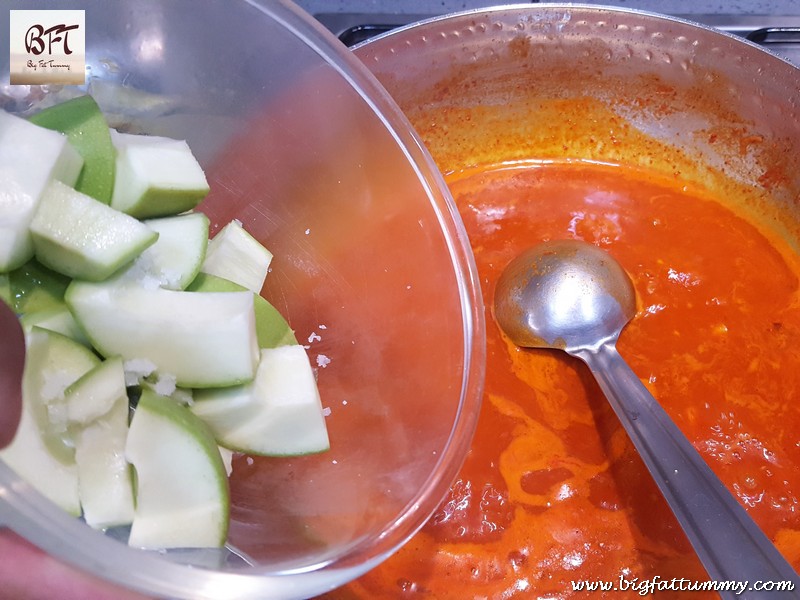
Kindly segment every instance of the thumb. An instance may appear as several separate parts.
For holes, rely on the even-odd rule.
[[[13,439],[17,429],[21,413],[21,383],[25,354],[24,336],[17,317],[4,302],[0,299],[0,448],[7,446]]]

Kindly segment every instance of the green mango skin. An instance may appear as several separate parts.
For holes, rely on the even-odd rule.
[[[112,196],[116,169],[116,151],[112,142],[107,121],[95,101],[89,96],[81,96],[45,109],[29,118],[30,122],[48,129],[59,131],[65,134],[73,146],[84,159],[84,165],[74,189],[86,194],[105,204],[109,204]]]
[[[129,444],[132,435],[136,436],[134,443],[138,445],[143,443],[159,445],[160,441],[186,445],[191,444],[192,451],[197,453],[197,462],[202,461],[201,452],[210,465],[209,470],[213,472],[213,480],[218,486],[218,497],[223,509],[220,515],[218,546],[223,546],[227,538],[230,519],[230,490],[227,476],[217,443],[208,427],[186,407],[168,398],[160,396],[151,390],[143,387],[133,419],[129,435]],[[144,428],[136,430],[134,423],[137,418],[149,418],[151,425],[154,420],[160,420],[170,423],[173,429],[171,440],[150,437]],[[159,465],[137,465],[134,459],[134,473],[149,466],[149,470],[159,469]],[[151,486],[149,494],[160,494],[159,490]],[[138,489],[138,476],[134,482],[134,489]],[[209,480],[197,485],[210,485]],[[208,527],[204,522],[200,527]],[[185,484],[190,485],[188,479]]]
[[[285,345],[294,345],[298,344],[293,331],[286,320],[274,306],[258,294],[254,294],[254,306],[257,338],[260,348],[273,348]],[[199,273],[192,283],[187,287],[185,291],[206,292],[243,291],[247,289],[229,280],[208,274]]]
[[[70,279],[45,267],[34,259],[8,274],[8,281],[11,307],[18,314],[23,314],[66,307],[63,300],[65,291],[70,282]]]
[[[74,450],[66,424],[66,417],[63,423],[57,424],[53,422],[50,412],[54,407],[66,407],[62,391],[99,364],[100,360],[89,348],[59,333],[34,327],[26,336],[28,347],[25,370],[23,376],[23,402],[27,402],[31,408],[45,446],[52,456],[65,465],[75,464]],[[60,394],[56,394],[51,390],[54,380],[64,382]]]

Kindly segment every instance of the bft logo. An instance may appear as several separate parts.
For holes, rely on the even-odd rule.
[[[45,84],[77,84],[81,85],[85,83],[85,10],[10,10],[10,84],[40,85]]]
[[[36,24],[30,27],[26,33],[25,40],[25,45],[27,52],[38,56],[42,54],[46,51],[48,55],[52,55],[54,45],[56,45],[56,50],[60,47],[65,55],[70,55],[74,52],[69,48],[68,41],[68,35],[71,30],[79,29],[80,25],[67,25],[62,23],[45,30],[42,25]]]

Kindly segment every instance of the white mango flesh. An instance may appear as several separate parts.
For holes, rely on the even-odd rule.
[[[80,378],[65,391],[68,418],[74,429],[75,458],[78,471],[79,495],[86,523],[96,529],[131,524],[134,514],[134,495],[131,469],[125,457],[125,446],[127,441],[129,409],[122,359],[115,357],[100,364]]]
[[[292,456],[322,452],[330,447],[322,406],[313,371],[304,348],[298,344],[262,350],[256,377],[251,384],[220,390],[197,390],[191,410],[209,425],[219,443],[228,448],[248,453],[271,456]]]
[[[22,265],[33,257],[34,251],[29,228],[44,190],[51,181],[58,180],[67,185],[74,185],[80,174],[84,160],[69,143],[65,135],[33,124],[20,117],[0,111],[0,272],[7,272]]]
[[[78,472],[71,446],[66,440],[68,433],[67,411],[64,398],[64,390],[100,362],[87,348],[60,334],[35,327],[26,333],[26,364],[23,376],[23,400],[21,420],[15,438],[9,446],[0,452],[0,458],[42,494],[71,514],[80,516],[81,510],[78,487]]]
[[[98,284],[74,281],[66,291],[65,301],[96,349],[105,357],[119,355],[126,360],[145,359],[153,363],[162,375],[174,376],[178,386],[203,388],[234,385],[252,380],[259,360],[252,292],[218,292],[202,293]]]
[[[259,294],[264,284],[273,255],[250,234],[243,227],[238,221],[231,221],[217,233],[209,243],[205,259],[201,272],[226,279]]]
[[[137,220],[59,182],[50,182],[45,190],[30,226],[37,261],[66,276],[90,281],[102,281],[132,261],[157,240],[158,234]]]
[[[193,209],[209,193],[209,187],[202,169],[185,141],[154,136],[136,135],[112,132],[112,141],[117,151],[115,184],[110,206],[138,218],[146,218],[178,214]]]
[[[226,542],[230,504],[227,474],[217,444],[205,425],[185,407],[168,398],[162,397],[149,390],[144,390],[131,423],[126,449],[126,457],[136,470],[137,482],[137,505],[128,543],[133,547],[152,548],[220,547]]]
[[[208,244],[208,234],[209,220],[204,214],[198,212],[169,217],[150,219],[143,223],[158,234],[158,240],[141,254],[127,271],[119,277],[125,283],[132,283],[151,288],[159,287],[175,290],[183,290],[193,281],[199,272],[205,257]]]

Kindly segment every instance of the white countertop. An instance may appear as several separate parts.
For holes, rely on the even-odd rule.
[[[638,9],[667,14],[740,14],[763,15],[800,15],[800,0],[599,0],[591,3]],[[310,13],[322,13],[343,12],[356,13],[441,14],[463,10],[504,4],[500,1],[470,0],[294,0],[297,4]]]

